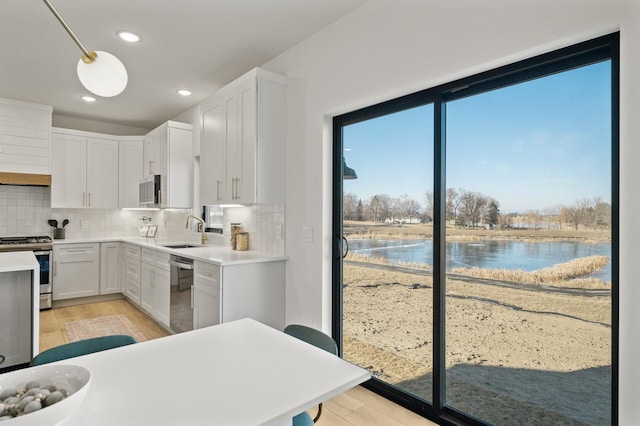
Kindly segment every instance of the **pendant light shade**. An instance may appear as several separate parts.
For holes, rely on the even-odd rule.
[[[127,72],[121,61],[113,55],[107,52],[101,51],[88,51],[54,7],[49,0],[43,0],[46,5],[58,20],[68,34],[81,50],[83,54],[77,65],[77,73],[80,81],[86,89],[99,96],[106,97],[110,97],[118,95],[126,88],[128,80]]]
[[[347,166],[344,157],[343,158],[343,179],[347,180],[351,180],[356,179],[358,178],[356,173],[355,170]]]
[[[77,67],[78,78],[86,89],[95,94],[102,97],[111,97],[121,94],[126,87],[128,82],[128,74],[122,62],[116,57],[108,52],[100,51],[96,51],[94,59],[90,62],[86,62],[84,55],[78,62]]]

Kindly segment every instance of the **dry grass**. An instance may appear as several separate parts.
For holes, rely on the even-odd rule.
[[[348,253],[344,260],[356,261],[382,265],[393,265],[408,268],[415,269],[428,270],[432,270],[432,265],[426,263],[401,261],[394,262],[386,258],[374,256],[368,256],[356,253]]]
[[[536,241],[568,241],[577,240],[583,243],[598,243],[611,241],[611,232],[607,230],[601,230],[593,231],[589,230],[557,229],[546,229],[530,230],[524,229],[494,230],[462,228],[447,226],[447,241],[458,241],[503,240]],[[433,224],[385,224],[369,222],[345,221],[343,232],[347,238],[369,239],[433,239]]]
[[[530,271],[503,269],[485,269],[473,267],[469,268],[462,267],[458,268],[452,268],[449,272],[457,274],[497,280],[531,284],[546,285],[575,288],[606,289],[611,289],[611,283],[603,281],[597,278],[588,277],[593,273],[603,268],[608,264],[609,260],[606,256],[598,256],[593,256],[578,258],[546,268],[535,271]]]

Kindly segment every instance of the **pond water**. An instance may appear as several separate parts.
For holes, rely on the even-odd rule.
[[[570,241],[558,242],[533,242],[493,240],[477,242],[446,242],[446,269],[457,267],[472,267],[496,269],[519,269],[527,271],[533,271],[577,258],[596,255],[604,255],[611,259],[611,243],[588,244]],[[358,240],[349,240],[349,251],[365,256],[386,258],[392,262],[404,261],[432,264],[432,240],[387,240],[362,239]],[[611,264],[609,263],[604,269],[592,275],[606,281],[611,281]]]

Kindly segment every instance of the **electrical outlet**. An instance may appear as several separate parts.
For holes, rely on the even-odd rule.
[[[305,242],[313,242],[313,228],[311,227],[305,226],[304,225],[302,234],[304,243]]]

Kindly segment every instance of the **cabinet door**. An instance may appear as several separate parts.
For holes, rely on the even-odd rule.
[[[86,207],[93,208],[117,208],[118,204],[118,143],[116,140],[89,138],[87,140],[87,198]]]
[[[100,260],[100,294],[105,294],[118,293],[122,291],[122,270],[121,266],[122,252],[122,244],[118,242],[112,243],[102,243],[100,250],[101,259]]]
[[[163,132],[166,132],[166,126],[161,126],[144,135],[143,164],[145,177],[152,175],[163,174],[162,140]]]
[[[224,111],[223,98],[219,96],[202,105],[201,109],[202,123],[200,147],[200,194],[201,204],[206,205],[216,204],[223,200],[224,194],[225,173],[224,122]]]
[[[232,90],[229,90],[224,93],[224,124],[225,132],[224,136],[225,158],[225,173],[223,186],[224,190],[222,200],[223,202],[232,203],[236,202],[237,198],[236,189],[236,180],[241,177],[242,169],[241,145],[239,123],[239,101],[237,87]]]
[[[154,288],[155,274],[155,267],[142,261],[141,268],[140,299],[140,306],[149,313],[153,315],[153,307],[155,300],[155,292]]]
[[[194,319],[194,329],[202,328],[208,326],[220,324],[220,291],[219,287],[215,287],[196,281],[194,283],[194,309],[193,313]]]
[[[51,196],[51,208],[80,208],[85,207],[86,203],[86,138],[81,136],[52,133],[51,168],[52,173]]]
[[[55,246],[53,256],[54,261],[53,278],[53,300],[57,300],[98,295],[99,291],[100,269],[99,244],[73,244],[75,245]]]
[[[235,179],[233,191],[235,203],[256,203],[256,184],[255,180],[256,172],[257,115],[256,102],[256,79],[252,78],[238,87],[238,141],[236,147],[236,151],[232,159],[235,171]]]
[[[118,168],[119,166],[119,175],[118,208],[135,208],[139,207],[139,183],[143,176],[143,138],[139,140],[120,140],[118,153],[119,157]]]

